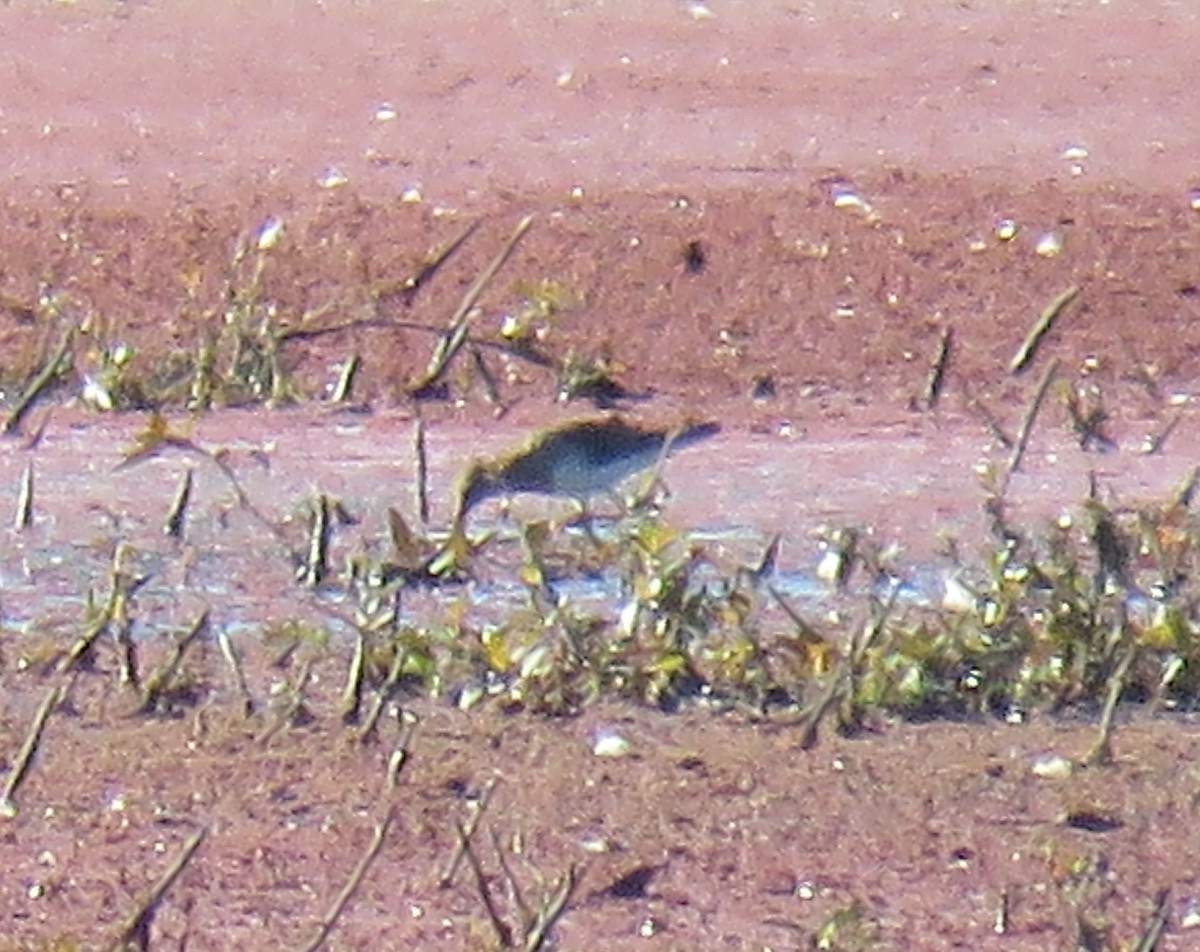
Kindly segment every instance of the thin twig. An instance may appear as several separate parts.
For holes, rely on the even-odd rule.
[[[500,947],[505,949],[514,948],[512,929],[503,919],[495,902],[478,858],[470,842],[470,836],[461,824],[456,824],[459,848],[466,858],[473,873],[477,891],[483,904],[490,923],[498,938]]]
[[[538,952],[543,947],[546,937],[564,913],[578,883],[578,868],[572,865],[554,893],[540,910],[532,927],[527,933],[523,947],[523,952]]]
[[[24,470],[20,484],[16,511],[14,516],[13,527],[18,532],[32,525],[34,498],[34,465],[32,459]]]
[[[7,780],[0,794],[0,818],[11,818],[16,815],[17,809],[13,798],[24,781],[38,752],[45,727],[50,715],[65,695],[65,688],[60,682],[52,687],[37,710],[24,742],[14,761]]]
[[[303,952],[316,952],[329,936],[348,904],[360,887],[367,873],[381,850],[394,819],[394,806],[389,808],[384,818],[376,827],[367,848],[347,882],[323,918],[317,933],[311,941],[303,947]]]
[[[240,658],[228,634],[223,627],[218,627],[217,638],[222,654],[233,673],[235,685],[242,699],[243,717],[249,718],[255,710],[255,703],[249,690]]]
[[[449,365],[465,343],[474,305],[494,276],[506,262],[533,222],[533,215],[526,215],[517,225],[505,245],[479,276],[463,297],[449,324],[449,328],[439,343],[425,373],[410,383],[408,389],[410,394],[418,397],[431,391],[440,381]]]
[[[1155,952],[1169,919],[1171,889],[1167,887],[1159,890],[1155,897],[1155,906],[1145,930],[1131,952]]]
[[[1023,418],[1007,464],[1001,484],[999,494],[1002,498],[1006,493],[1012,476],[1019,468],[1026,451],[1033,427],[1050,386],[1057,373],[1059,363],[1056,358],[1048,366],[1039,384]]]
[[[476,806],[476,812],[460,830],[468,841],[473,836],[478,825],[489,805],[493,793],[498,782],[494,777],[484,787]],[[452,883],[463,858],[464,850],[464,842],[460,841],[439,881],[439,887],[448,888]]]
[[[209,628],[210,612],[206,607],[182,637],[176,640],[163,664],[152,673],[146,680],[141,693],[140,703],[136,713],[143,714],[153,711],[176,679],[180,666],[189,648]]]
[[[430,515],[428,493],[428,461],[426,439],[426,427],[423,419],[418,416],[415,422],[413,437],[413,447],[415,466],[415,484],[414,489],[417,515],[423,526],[428,524]]]
[[[925,407],[930,410],[936,408],[942,391],[953,348],[953,330],[949,327],[945,327],[940,335],[939,344],[932,363],[927,381],[925,393]]]
[[[1064,309],[1080,294],[1078,285],[1072,285],[1057,296],[1042,311],[1027,335],[1010,364],[1010,372],[1014,374],[1021,372],[1031,364],[1042,341]]]
[[[31,409],[44,390],[51,385],[59,373],[60,365],[69,355],[77,329],[73,324],[65,334],[58,348],[18,399],[5,421],[2,430],[5,435],[11,434],[19,429],[21,422]]]
[[[164,534],[176,540],[182,540],[185,526],[187,510],[190,500],[193,487],[193,470],[188,468],[182,477],[164,523]]]
[[[164,897],[195,854],[207,835],[207,828],[201,828],[186,842],[181,852],[151,889],[136,911],[126,920],[115,941],[108,946],[108,952],[126,952],[131,947],[147,952],[150,947],[149,930],[156,912]]]

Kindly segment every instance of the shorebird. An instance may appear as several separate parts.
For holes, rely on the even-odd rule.
[[[713,422],[685,425],[667,429],[640,427],[614,416],[571,422],[536,433],[525,446],[489,461],[474,460],[467,468],[460,483],[456,522],[460,524],[471,508],[488,498],[525,492],[570,497],[585,507],[591,496],[614,492],[624,480],[661,462],[671,453],[715,434],[720,426]]]

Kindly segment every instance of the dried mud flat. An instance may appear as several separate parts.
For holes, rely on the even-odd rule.
[[[149,467],[113,483],[112,464],[145,423],[101,414],[81,397],[135,411],[169,393],[178,409],[195,396],[189,361],[231,313],[262,324],[251,383],[212,402],[255,402],[274,386],[310,405],[303,412],[214,410],[195,425],[205,445],[276,457],[254,495],[282,513],[319,487],[377,513],[408,498],[410,387],[449,316],[524,214],[535,222],[481,299],[479,362],[459,361],[445,381],[449,398],[420,404],[435,444],[434,515],[443,519],[457,454],[581,410],[555,401],[567,354],[609,371],[631,395],[621,406],[641,419],[720,418],[720,458],[681,473],[672,513],[688,525],[734,518],[767,536],[781,524],[795,545],[818,522],[873,525],[920,552],[940,525],[979,529],[980,493],[970,467],[994,450],[988,415],[1012,432],[1052,358],[1061,380],[1039,423],[1015,502],[1044,517],[1081,498],[1091,469],[1133,505],[1159,498],[1193,468],[1195,363],[1200,337],[1194,162],[1200,121],[1181,104],[1198,83],[1196,18],[1166,3],[1136,17],[1096,4],[687,4],[621,15],[600,4],[224,4],[80,3],[6,8],[0,242],[0,376],[6,406],[65,339],[75,370],[0,448],[7,486],[33,461],[44,492],[31,530],[6,533],[0,746],[17,813],[0,823],[0,949],[100,948],[120,937],[146,948],[305,948],[381,829],[380,851],[326,938],[326,948],[489,948],[504,944],[467,863],[442,886],[458,833],[490,795],[474,847],[515,948],[538,938],[508,890],[516,881],[536,913],[574,872],[579,875],[549,940],[557,948],[1128,949],[1164,915],[1159,949],[1190,949],[1197,917],[1196,728],[1187,715],[1120,714],[1113,765],[1038,777],[1055,755],[1080,761],[1096,736],[1093,721],[885,723],[805,749],[796,729],[702,708],[673,714],[601,701],[569,719],[401,696],[368,744],[338,719],[345,656],[281,655],[238,618],[250,716],[215,638],[200,640],[169,716],[142,716],[108,645],[64,689],[47,671],[47,641],[71,642],[83,623],[12,608],[47,574],[106,592],[107,576],[72,566],[154,533],[178,469]],[[376,485],[320,435],[349,417],[324,401],[350,355],[362,358],[353,399],[374,410],[357,439],[397,444],[399,491]],[[222,627],[220,586],[187,585],[203,550],[160,543],[159,564],[181,593],[159,627],[175,636],[207,610]],[[266,599],[270,624],[307,598],[271,552],[230,584]],[[1024,374],[1009,366],[1036,316],[1072,287],[1079,291]],[[526,310],[552,360],[538,363],[498,348],[502,318]],[[199,830],[204,839],[145,924],[129,920]],[[242,516],[218,495],[195,503],[214,538]],[[947,330],[954,332],[940,400],[930,407],[929,380]],[[415,289],[405,282],[478,222],[460,249]],[[41,708],[50,714],[27,777],[19,753]],[[143,673],[163,662],[168,639],[138,641]],[[1082,448],[1075,425],[1102,404],[1104,424]],[[597,738],[625,738],[624,757],[596,756]],[[307,685],[303,712],[287,708],[298,679]],[[1138,456],[1141,440],[1159,437],[1158,454]],[[735,463],[755,459],[749,485]]]

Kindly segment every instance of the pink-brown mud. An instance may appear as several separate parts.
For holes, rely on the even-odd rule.
[[[472,334],[485,343],[542,280],[566,293],[540,344],[554,357],[604,357],[631,393],[627,412],[651,421],[718,418],[721,436],[671,461],[671,520],[757,542],[784,531],[783,570],[807,572],[817,525],[865,525],[928,561],[941,528],[978,542],[982,530],[977,464],[1004,460],[984,416],[1013,432],[1049,359],[1061,370],[1011,494],[1023,519],[1050,518],[1085,494],[1089,475],[1131,503],[1160,498],[1196,465],[1193,404],[1200,339],[1198,16],[1187,4],[906,0],[609,4],[597,2],[31,2],[15,0],[0,19],[0,382],[8,402],[73,321],[78,379],[100,377],[104,353],[130,346],[136,371],[164,387],[250,284],[255,254],[234,260],[272,218],[285,228],[252,292],[282,327],[359,327],[285,342],[283,358],[305,410],[215,412],[190,431],[207,448],[227,447],[255,502],[281,520],[316,488],[344,500],[378,534],[388,504],[411,514],[413,404],[404,395],[462,294],[525,213],[535,224],[483,297]],[[215,643],[193,662],[200,696],[186,719],[130,718],[105,654],[50,720],[39,757],[0,833],[0,948],[100,947],[198,826],[209,836],[163,903],[151,931],[152,948],[297,948],[314,933],[389,805],[395,817],[379,858],[328,939],[328,948],[484,948],[494,939],[466,869],[444,890],[436,884],[474,797],[499,778],[488,819],[534,901],[574,864],[583,878],[554,935],[561,949],[803,949],[839,913],[832,949],[1075,949],[1082,919],[1101,932],[1092,949],[1133,945],[1161,887],[1172,889],[1162,950],[1195,947],[1197,730],[1183,717],[1125,724],[1113,768],[1039,780],[1030,769],[1045,754],[1079,757],[1093,738],[1090,724],[901,724],[802,751],[794,732],[700,710],[674,716],[602,704],[569,721],[421,701],[409,760],[394,791],[383,786],[395,725],[373,746],[355,745],[334,715],[344,658],[328,657],[314,668],[313,722],[258,742],[269,716],[244,721]],[[251,694],[264,702],[296,669],[269,669],[254,625],[301,616],[311,607],[279,553],[246,550],[253,534],[215,470],[199,465],[188,545],[162,540],[160,521],[186,460],[173,456],[113,471],[145,421],[99,414],[71,394],[71,406],[33,412],[23,434],[0,443],[0,486],[36,465],[36,520],[23,534],[4,530],[1,756],[10,767],[48,683],[22,664],[49,636],[72,637],[84,588],[103,590],[113,545],[124,538],[158,579],[159,625],[178,631],[207,605],[246,655]],[[466,455],[503,448],[534,425],[588,411],[557,403],[553,371],[481,348],[505,413],[498,421],[480,373],[452,368],[448,401],[427,403],[435,521],[447,518],[451,479]],[[1108,410],[1109,452],[1080,449],[1064,406],[1071,389]],[[1080,288],[1026,373],[1008,367],[1036,315],[1070,286]],[[349,354],[364,361],[354,396],[374,412],[355,415],[321,403]],[[474,237],[414,296],[400,291],[428,256],[479,220]],[[945,330],[954,332],[944,392],[936,408],[924,405],[929,370]],[[591,744],[605,730],[631,740],[630,757],[598,759]],[[1137,451],[1179,419],[1157,455]],[[501,874],[490,848],[480,850],[494,884]]]

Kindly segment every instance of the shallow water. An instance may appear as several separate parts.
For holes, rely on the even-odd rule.
[[[233,633],[293,619],[328,625],[331,614],[350,615],[353,599],[334,585],[313,593],[296,582],[292,552],[304,549],[306,501],[319,491],[340,499],[357,523],[336,529],[330,562],[334,573],[355,550],[387,551],[386,508],[395,505],[414,525],[412,420],[400,413],[356,415],[318,411],[226,412],[197,424],[194,440],[212,450],[223,448],[247,495],[268,520],[283,527],[289,545],[272,536],[239,505],[230,484],[211,461],[175,450],[124,469],[115,468],[145,422],[140,418],[56,413],[35,449],[12,440],[0,444],[0,481],[15,508],[20,475],[30,460],[35,466],[35,518],[24,532],[5,526],[0,557],[0,606],[5,626],[77,627],[87,592],[106,594],[112,554],[119,539],[130,545],[129,568],[150,578],[136,596],[137,627],[184,626],[206,605],[214,610],[214,621]],[[970,420],[906,418],[895,423],[857,427],[853,420],[824,424],[807,432],[760,434],[728,430],[671,458],[663,475],[671,491],[664,510],[669,523],[692,534],[718,568],[698,575],[700,585],[729,576],[738,564],[754,564],[774,532],[784,540],[772,584],[796,603],[814,610],[833,603],[814,573],[823,551],[814,535],[820,526],[871,526],[876,546],[898,545],[906,601],[936,601],[950,565],[938,552],[940,534],[956,534],[968,553],[983,540],[982,493],[974,468],[984,459],[1002,459]],[[1126,452],[1098,455],[1035,441],[1023,471],[1012,481],[1013,518],[1044,522],[1083,500],[1092,468],[1103,485],[1133,503],[1165,497],[1190,468],[1184,453],[1153,458]],[[523,438],[524,428],[501,424],[442,423],[430,427],[428,439],[433,528],[446,526],[455,474],[470,454],[496,452]],[[406,596],[405,608],[428,620],[464,597],[472,620],[485,623],[526,597],[504,565],[516,565],[518,545],[491,547],[479,580]],[[520,518],[569,514],[570,507],[557,501],[518,496],[507,515],[493,502],[473,515],[471,529],[513,534]],[[556,581],[556,591],[573,602],[615,609],[622,596],[617,579],[586,577]],[[166,537],[162,525],[181,476],[190,467],[196,480],[183,543]]]

